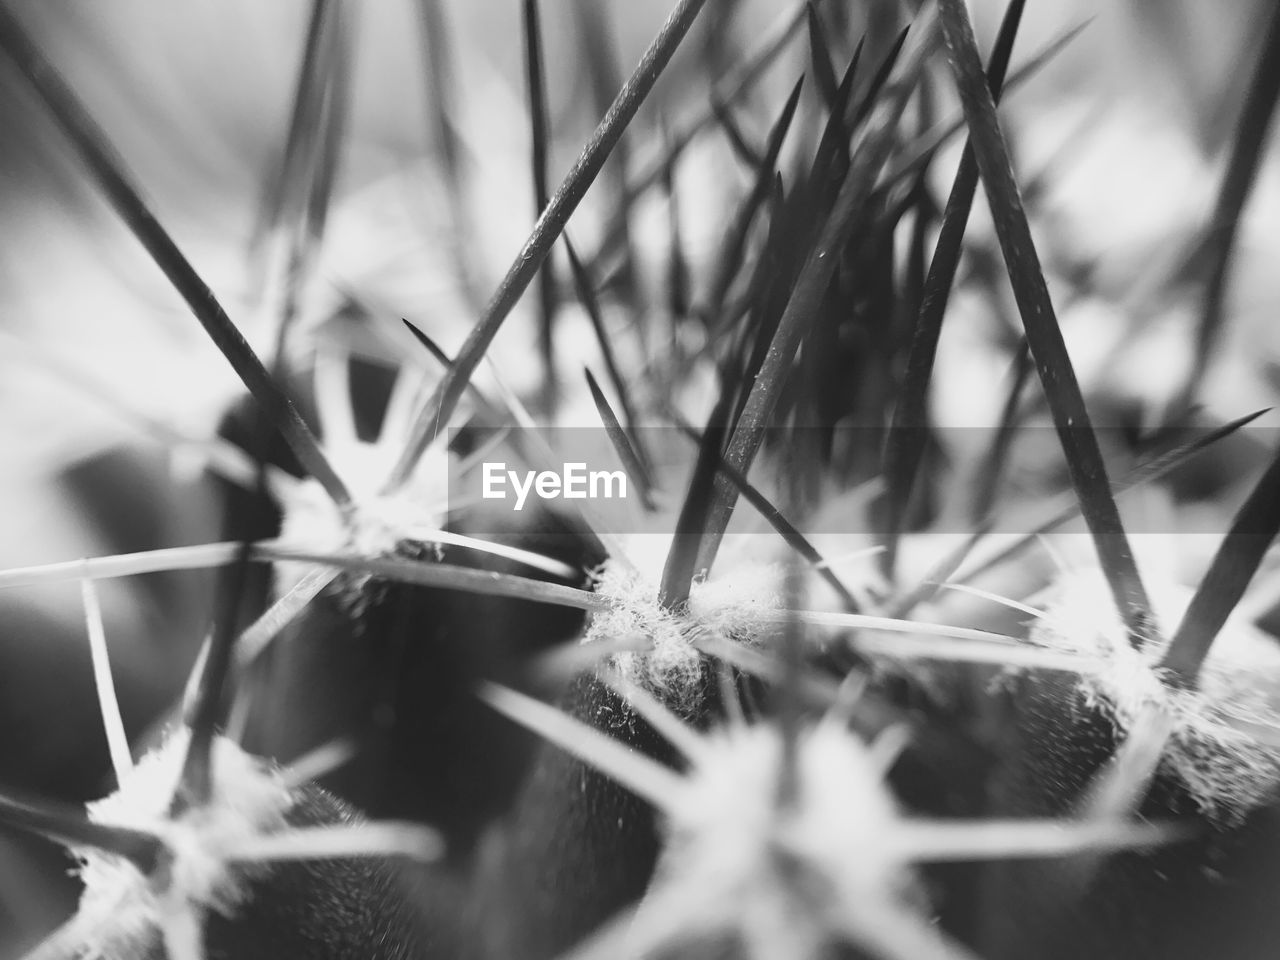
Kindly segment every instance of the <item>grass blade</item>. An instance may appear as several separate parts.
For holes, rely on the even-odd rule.
[[[734,153],[744,165],[751,169],[757,169],[764,164],[763,156],[747,142],[746,138],[734,117],[730,106],[714,102],[712,108],[717,124],[724,133]],[[662,182],[666,181],[669,172],[674,166],[674,157],[663,169]],[[670,156],[674,152],[671,148],[671,142],[669,134],[665,139],[666,153]]]
[[[1186,462],[1192,457],[1256,419],[1268,411],[1264,409],[1231,422],[1151,459],[1130,471],[1114,484],[1114,493],[1119,494],[1158,479]],[[955,578],[957,582],[968,582],[1018,553],[1041,536],[1068,522],[1081,512],[1079,499],[1074,499],[1047,519],[1009,545],[966,570]]]
[[[461,289],[469,300],[479,301],[478,283],[469,256],[475,245],[471,217],[466,204],[465,180],[462,168],[463,145],[452,118],[455,77],[444,0],[419,0],[418,9],[427,85],[428,122],[444,184],[453,241],[452,248],[453,264]]]
[[[589,100],[594,116],[604,115],[623,81],[609,4],[580,3],[570,5],[577,23],[590,94]],[[630,299],[634,292],[636,259],[629,217],[631,207],[627,199],[627,172],[630,168],[630,146],[625,139],[620,141],[602,173],[610,208],[605,215],[609,231],[615,238],[621,257],[613,277],[624,298]]]
[[[0,45],[46,106],[116,211],[183,299],[259,404],[268,421],[279,431],[303,466],[341,507],[350,503],[350,495],[292,403],[274,381],[213,294],[147,206],[108,139],[69,86],[9,12],[0,7]]]
[[[315,135],[319,128],[325,89],[324,79],[329,67],[326,58],[334,51],[325,41],[335,4],[334,0],[313,0],[294,95],[284,149],[278,169],[267,185],[250,249],[260,253],[264,240],[277,232],[288,211],[299,207],[298,189],[306,184],[305,167],[309,158],[315,154]]]
[[[347,129],[347,121],[350,113],[353,73],[352,53],[355,47],[354,24],[348,1],[338,0],[335,25],[332,41],[334,62],[326,104],[327,110],[318,153],[314,161],[315,169],[307,206],[307,223],[309,234],[316,243],[323,237],[331,205],[333,189],[337,176],[341,158],[341,145]]]
[[[733,403],[725,423],[729,427],[737,424],[748,398],[749,387],[758,374],[778,325],[797,267],[787,255],[788,219],[785,215],[788,198],[782,176],[779,172],[774,178],[767,216],[767,231],[760,255],[756,259],[748,285],[740,303],[721,310],[719,331],[731,336],[734,327],[740,324],[740,330],[727,362],[721,361],[722,368],[733,371],[735,379]],[[709,337],[708,349],[717,342]]]
[[[886,84],[900,56],[910,29],[905,27],[897,36],[893,45],[887,55],[883,58],[858,105],[853,111],[849,124],[851,130],[857,127],[869,116]]]
[[[602,312],[591,279],[574,246],[566,234],[564,244],[577,296],[586,313],[591,324],[612,386],[620,404],[628,437],[642,464],[647,465],[652,463],[636,429],[636,413],[627,382],[622,374],[611,339],[604,325]]]
[[[1237,125],[1229,159],[1205,242],[1211,254],[1212,260],[1196,333],[1195,364],[1179,398],[1171,408],[1176,415],[1190,408],[1201,385],[1222,325],[1228,276],[1239,230],[1241,215],[1251,193],[1259,169],[1280,90],[1280,7],[1272,11],[1263,44]]]
[[[717,453],[716,469],[725,474],[738,488],[740,493],[751,505],[798,554],[816,570],[841,599],[848,612],[855,613],[860,609],[856,599],[809,540],[767,497],[744,476],[730,465]],[[681,432],[701,446],[702,436],[689,425],[677,417],[677,425]]]
[[[1245,591],[1280,528],[1280,450],[1237,513],[1229,530],[1214,557],[1167,649],[1161,663],[1172,681],[1180,687],[1193,685],[1214,640]]]
[[[453,361],[438,343],[414,323],[405,318],[401,318],[402,323],[416,340],[441,366],[446,371],[452,367]]]
[[[315,0],[295,95],[295,102],[281,168],[268,196],[267,234],[283,236],[285,252],[283,296],[276,339],[276,364],[285,356],[287,337],[296,321],[300,300],[322,242],[334,183],[339,165],[349,103],[352,41],[347,0]]]
[[[828,217],[800,272],[726,451],[725,462],[746,476],[781,395],[784,380],[806,331],[818,313],[847,238],[864,207],[876,175],[885,162],[893,142],[893,133],[912,84],[905,82],[872,117],[873,126],[845,176]],[[697,569],[710,569],[737,498],[737,489],[726,476],[716,481],[712,505],[703,537]],[[912,78],[929,44],[926,36],[917,51],[916,61],[904,73]]]
[[[535,214],[541,215],[552,195],[547,177],[547,151],[549,127],[547,105],[547,75],[543,66],[543,38],[538,10],[538,0],[524,0],[525,51],[525,78],[529,86],[529,112],[531,137],[530,150],[531,173],[534,190]]]
[[[951,65],[970,132],[970,139],[1031,349],[1081,507],[1120,615],[1135,646],[1159,630],[1113,497],[1100,450],[1051,301],[1014,175],[993,99],[984,75],[964,0],[939,0],[939,13]]]
[[[758,48],[746,58],[735,72],[715,83],[708,106],[671,136],[662,155],[655,159],[628,187],[622,199],[621,209],[628,209],[649,190],[660,182],[665,170],[702,131],[716,121],[717,110],[730,106],[746,94],[777,59],[803,25],[809,0],[796,4],[791,12],[785,14],[768,29]],[[621,238],[616,229],[607,232],[596,253],[589,262],[592,272],[597,274],[604,259],[612,253]]]
[[[838,85],[833,68],[829,45],[826,41],[826,30],[815,7],[811,1],[805,7],[811,58],[817,88],[829,112],[838,109],[836,93]]]
[[[600,416],[608,437],[619,457],[625,470],[639,489],[641,503],[645,510],[652,512],[656,507],[652,498],[653,481],[637,450],[632,446],[631,441],[591,372],[588,368],[584,372],[593,401]]]
[[[442,367],[447,372],[452,369],[454,362],[437,343],[416,325],[407,319],[401,317],[401,321],[414,338]],[[468,383],[468,389],[483,408],[491,410],[494,406],[475,384]]]
[[[720,312],[729,289],[742,265],[743,251],[753,222],[760,207],[769,196],[775,177],[775,166],[787,133],[796,111],[803,82],[803,76],[794,86],[769,134],[766,149],[752,188],[725,234],[710,286],[711,291],[706,313],[713,318]]]
[[[672,345],[674,349],[678,341],[676,331],[678,323],[689,314],[690,294],[690,274],[683,235],[680,196],[676,188],[674,164],[668,164],[664,169],[661,183],[668,224],[668,250],[666,276],[667,290],[667,305],[672,333]],[[661,127],[664,144],[670,142],[670,135],[664,122]]]
[[[996,503],[998,490],[1002,482],[1019,418],[1019,405],[1032,369],[1029,350],[1024,339],[1019,345],[1013,361],[1013,374],[1001,413],[999,424],[990,448],[984,457],[975,482],[976,491],[970,514],[976,524],[991,515]]]
[[[277,338],[276,363],[282,363],[286,353],[287,336],[296,322],[300,300],[316,264],[328,220],[334,187],[342,158],[342,150],[350,107],[353,38],[350,11],[345,0],[336,0],[332,16],[333,23],[328,33],[329,67],[324,88],[323,113],[319,120],[314,154],[310,156],[306,192],[299,222],[293,230],[285,279],[285,296]]]
[[[450,188],[459,187],[461,180],[460,170],[463,147],[450,116],[451,108],[450,100],[454,86],[454,73],[451,55],[451,42],[441,0],[420,0],[419,7],[423,46],[425,50],[424,64],[430,91],[428,99],[431,116],[431,128],[437,139],[436,145],[447,183]]]
[[[810,181],[819,192],[829,183],[837,180],[847,169],[852,117],[852,92],[864,47],[863,42],[859,41],[836,90],[832,106],[818,144],[810,170]]]
[[[531,173],[536,217],[540,216],[549,203],[548,162],[549,121],[538,0],[524,0],[522,5],[525,42],[525,60],[531,131]],[[538,318],[539,344],[544,371],[542,389],[544,411],[549,414],[554,410],[557,398],[554,350],[555,289],[552,259],[548,256],[538,275]]]
[[[896,492],[888,498],[889,515],[884,566],[892,577],[902,524],[926,445],[926,405],[940,335],[979,178],[978,168],[971,147],[966,144],[946,203],[906,361],[905,371],[886,440],[883,469],[888,489]],[[991,57],[987,83],[994,98],[998,103],[1026,0],[1013,0],[1008,4]]]
[[[885,185],[894,185],[907,177],[914,176],[950,138],[965,128],[964,114],[959,114],[936,126],[934,130],[921,136],[902,150],[900,159],[894,161],[886,172],[883,181]],[[1003,87],[1006,94],[1012,94],[1024,86],[1055,60],[1085,29],[1091,21],[1087,20],[1067,30],[1038,49],[1026,62],[1010,73]]]
[[[726,419],[733,397],[733,385],[726,382],[701,438],[697,457],[687,493],[677,520],[671,547],[665,562],[659,590],[659,603],[666,609],[675,610],[684,606],[688,601],[692,584],[698,572],[698,556],[701,551],[707,515],[711,508],[718,465],[723,459],[723,446],[728,437]]]
[[[470,379],[500,327],[551,250],[570,217],[705,4],[707,0],[680,0],[641,60],[544,211],[532,233],[510,267],[479,323],[472,329],[453,366],[420,413],[404,453],[392,471],[386,488],[394,490],[407,481],[423,451],[433,438],[438,423],[448,421]]]

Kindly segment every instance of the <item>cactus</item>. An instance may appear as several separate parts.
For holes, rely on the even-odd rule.
[[[1134,401],[1081,358],[1079,311],[1115,293],[1054,230],[1042,196],[1057,172],[1027,173],[1018,116],[997,110],[1083,36],[1075,27],[1028,54],[1019,38],[1038,6],[1010,0],[985,64],[965,0],[857,5],[818,0],[793,5],[752,45],[752,3],[676,0],[625,81],[612,28],[650,13],[598,2],[566,16],[535,0],[506,12],[523,52],[520,95],[480,102],[474,51],[456,38],[466,5],[418,0],[430,149],[412,165],[442,196],[428,267],[449,279],[446,294],[404,310],[385,271],[356,279],[331,262],[360,196],[343,172],[361,162],[363,21],[381,15],[343,0],[312,0],[301,34],[286,126],[257,201],[249,275],[269,337],[187,249],[84,87],[64,77],[55,35],[33,9],[0,7],[0,62],[77,164],[239,379],[243,392],[217,398],[202,429],[129,401],[112,368],[11,336],[30,363],[128,421],[143,438],[58,471],[60,507],[82,519],[81,546],[51,562],[0,569],[0,605],[15,651],[5,662],[4,718],[17,730],[54,648],[72,664],[57,689],[71,708],[37,744],[0,749],[0,951],[43,960],[257,957],[502,960],[672,958],[1268,957],[1274,955],[1280,686],[1270,549],[1280,521],[1280,456],[1245,427],[1262,414],[1213,397],[1210,349],[1230,339],[1226,287],[1276,101],[1280,14],[1260,34],[1213,212],[1160,280],[1129,284],[1117,298],[1194,296],[1190,357],[1120,430],[1109,419]],[[503,161],[464,119],[473,106],[527,120],[534,221],[516,256],[492,272],[488,234],[512,212],[473,209],[475,173]],[[1162,509],[1190,530],[1195,494],[1224,526],[1208,552],[1175,533],[1155,552],[1134,519]],[[624,494],[622,508],[570,493],[569,469],[584,433]],[[515,509],[467,495],[499,455],[530,477]],[[990,403],[989,432],[944,426],[957,381]],[[557,186],[557,160],[585,105],[595,128]],[[1131,357],[1148,331],[1117,304],[1114,336]],[[565,103],[567,35],[589,90]],[[537,343],[521,359],[497,335],[524,325]],[[1007,385],[982,384],[963,364],[1007,365]],[[78,582],[83,618],[53,597]]]

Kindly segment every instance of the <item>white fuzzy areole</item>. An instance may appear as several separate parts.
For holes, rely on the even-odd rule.
[[[859,914],[890,902],[906,905],[912,888],[910,869],[891,841],[899,826],[897,807],[883,781],[883,774],[860,740],[832,723],[801,730],[796,747],[796,791],[793,805],[780,812],[777,802],[783,745],[781,732],[773,725],[732,728],[714,736],[690,773],[678,803],[667,812],[668,835],[657,883],[716,895],[703,898],[723,909],[723,916],[699,918],[721,928],[740,929],[750,920],[748,936],[797,945],[809,935],[835,932]]]
[[[775,564],[747,563],[719,574],[709,581],[693,583],[686,614],[665,610],[658,602],[658,586],[652,579],[631,572],[618,563],[607,561],[596,574],[595,593],[610,599],[614,605],[606,611],[594,613],[583,642],[616,641],[638,636],[652,641],[652,649],[643,653],[616,653],[613,663],[629,680],[678,700],[691,693],[700,675],[700,655],[691,640],[701,632],[750,646],[759,640],[764,615],[781,609],[782,568]]]
[[[391,556],[400,542],[410,537],[412,531],[437,528],[441,520],[441,511],[448,495],[448,453],[433,448],[425,452],[411,482],[395,494],[383,494],[380,489],[393,465],[387,452],[378,444],[358,443],[343,446],[334,461],[354,500],[346,517],[314,478],[300,481],[281,505],[283,513],[280,543],[294,549],[320,553],[347,552],[368,557]],[[305,563],[279,562],[275,564],[276,596],[283,596],[299,582],[313,566]],[[345,594],[354,600],[368,581],[368,575],[351,574],[344,577]]]
[[[161,876],[146,876],[128,860],[96,850],[76,850],[80,862],[79,875],[85,885],[78,912],[95,934],[96,955],[104,960],[133,960],[154,937],[168,912],[184,907],[230,915],[241,900],[246,869],[236,866],[235,873],[220,852],[229,844],[281,829],[294,800],[277,769],[248,754],[228,739],[216,738],[212,754],[213,795],[208,803],[171,820],[169,810],[190,739],[185,728],[171,734],[160,747],[143,757],[115,793],[86,806],[90,819],[97,823],[146,830],[162,836],[173,858],[159,872]]]
[[[1280,644],[1246,621],[1231,617],[1214,642],[1195,690],[1175,690],[1161,681],[1155,668],[1192,597],[1191,589],[1154,579],[1147,584],[1153,608],[1166,639],[1146,642],[1140,651],[1132,647],[1100,570],[1065,572],[1056,583],[1046,617],[1035,624],[1029,638],[1037,644],[1099,658],[1107,664],[1102,671],[1082,675],[1078,684],[1091,706],[1104,710],[1122,733],[1128,730],[1144,705],[1160,702],[1174,716],[1174,730],[1161,762],[1162,769],[1178,779],[1207,815],[1233,822],[1276,795],[1280,782]]]

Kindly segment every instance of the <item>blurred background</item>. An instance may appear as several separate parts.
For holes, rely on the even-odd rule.
[[[58,132],[7,62],[0,66],[0,563],[9,567],[217,540],[220,504],[191,444],[157,444],[149,418],[193,439],[211,434],[240,385],[165,280],[101,199]],[[1067,339],[1100,423],[1154,425],[1191,368],[1202,271],[1187,254],[1209,222],[1268,8],[1263,0],[1030,0],[1013,63],[1086,20],[1081,36],[1002,107]],[[349,6],[349,108],[328,220],[298,323],[303,330],[328,324],[351,293],[389,317],[410,317],[453,353],[534,222],[519,0],[382,0]],[[114,141],[161,218],[254,345],[270,355],[275,334],[274,247],[262,231],[264,205],[281,168],[311,6],[306,0],[6,0]],[[72,800],[101,795],[108,773],[76,584],[0,591],[0,784]],[[1206,423],[1218,423],[1274,403],[1280,384],[1280,336],[1273,320],[1280,303],[1280,169],[1268,149],[1244,213],[1227,295],[1225,331],[1200,393]],[[549,0],[541,6],[548,86],[551,183],[558,183],[668,12],[668,4]],[[617,190],[663,151],[665,133],[705,111],[712,84],[793,8],[780,0],[713,0],[568,230],[582,250],[596,249]],[[108,631],[127,724],[139,732],[178,691],[210,614],[210,577],[169,572],[103,583]],[[1009,359],[1006,329],[987,296],[955,295],[934,382],[934,414],[941,427],[986,427],[997,421]],[[691,277],[704,273],[732,206],[751,183],[723,135],[696,138],[677,165],[673,187]],[[0,956],[58,922],[76,894],[59,853],[0,837]],[[531,294],[504,327],[491,353],[510,384],[535,406],[541,381]],[[735,112],[745,138],[757,143],[809,54],[801,31]],[[667,199],[651,190],[629,212],[638,289],[660,285],[669,235]],[[865,32],[881,51],[905,17],[897,0],[825,0],[819,7],[850,43]],[[1272,444],[1265,438],[1223,456],[1243,472],[1212,482],[1197,506],[1220,525],[1241,498],[1240,480]],[[556,360],[567,372],[597,361],[583,317],[566,305],[559,325]],[[570,386],[557,414],[561,423],[595,424],[594,408]],[[946,197],[960,146],[949,142],[930,174],[937,197]],[[989,48],[1003,5],[986,0],[973,4],[981,44]],[[969,229],[975,251],[996,250],[981,200]],[[948,75],[939,69],[931,86],[940,116],[956,110]],[[622,326],[659,297],[641,296],[610,314]]]

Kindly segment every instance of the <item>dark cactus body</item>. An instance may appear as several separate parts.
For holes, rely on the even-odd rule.
[[[1144,819],[1181,819],[1201,831],[1196,839],[1152,851],[1111,855],[1102,860],[1087,885],[1078,881],[1082,858],[992,864],[988,871],[983,951],[992,960],[1027,957],[1132,960],[1195,960],[1206,957],[1254,960],[1275,956],[1280,940],[1280,912],[1274,908],[1280,893],[1280,812],[1274,804],[1254,811],[1240,825],[1224,826],[1206,819],[1180,783],[1161,771],[1138,811]],[[1112,721],[1087,704],[1070,677],[1053,675],[1019,682],[1016,692],[1017,722],[1012,725],[1011,763],[997,788],[993,813],[998,816],[1065,816],[1090,779],[1107,763],[1119,742]]]
[[[464,956],[464,896],[447,872],[375,858],[282,862],[249,883],[249,895],[230,918],[211,914],[206,924],[206,947],[209,960],[443,960],[455,960]],[[287,819],[291,826],[354,823],[361,819],[352,808],[325,791],[310,785],[303,788]]]
[[[340,584],[320,595],[280,639],[269,674],[270,697],[265,697],[248,742],[249,750],[287,759],[336,737],[352,737],[359,752],[348,764],[324,779],[325,785],[376,817],[410,818],[429,822],[447,833],[452,854],[465,855],[483,826],[508,807],[533,749],[532,737],[497,716],[474,697],[474,686],[481,679],[518,683],[530,656],[575,637],[582,625],[581,611],[483,595],[377,582],[365,585],[363,606],[355,609]],[[502,538],[582,568],[595,560],[584,555],[586,541],[555,516],[542,515],[543,530]],[[462,548],[443,548],[442,560],[451,564],[530,575],[530,568]]]
[[[649,885],[660,850],[659,815],[650,804],[556,746],[544,744],[510,814],[496,826],[487,841],[479,862],[477,894],[486,920],[481,934],[487,960],[549,960],[568,950],[619,911],[638,900]],[[672,766],[678,765],[674,748],[593,674],[584,674],[573,682],[559,706],[564,712],[650,757]],[[694,703],[692,722],[704,727],[719,706],[712,686],[706,683]]]

